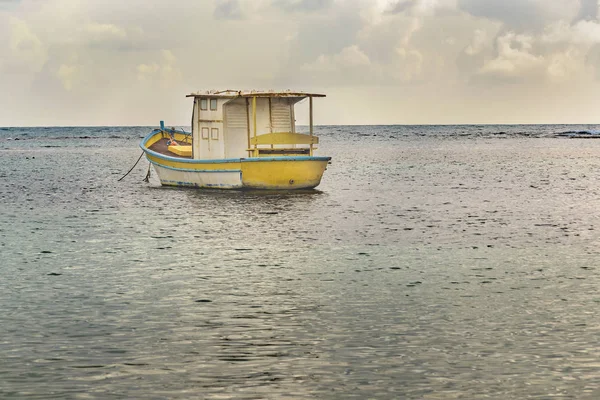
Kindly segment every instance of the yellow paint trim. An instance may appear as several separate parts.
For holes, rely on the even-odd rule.
[[[160,140],[164,138],[170,138],[169,134],[165,132],[159,131],[146,142],[146,145],[148,148]],[[179,133],[174,133],[173,135],[175,139],[178,143],[191,143],[192,134],[187,135]]]
[[[177,142],[181,144],[182,143],[188,143],[191,145],[192,138],[192,134],[191,133],[187,135],[179,133],[174,133],[174,137]]]
[[[241,170],[241,162],[215,163],[210,163],[182,162],[167,160],[160,158],[147,154],[147,158],[151,161],[157,164],[169,167],[184,169],[199,170]]]
[[[284,145],[307,144],[319,144],[319,137],[303,134],[287,132],[273,132],[275,133],[264,134],[251,138],[251,144],[256,145]]]
[[[310,160],[302,161],[295,160],[289,161],[270,161],[266,160],[262,162],[259,161],[242,163],[242,182],[244,187],[259,189],[304,189],[313,188],[319,185],[323,174],[327,166],[327,161]]]
[[[192,146],[188,145],[182,146],[184,145],[170,145],[172,146],[168,146],[168,150],[178,155],[186,157],[191,157],[192,155]]]
[[[164,137],[168,137],[166,136],[167,135],[163,136],[163,132],[158,132],[153,136],[146,142],[146,146],[149,148],[150,147],[154,144],[160,140]]]

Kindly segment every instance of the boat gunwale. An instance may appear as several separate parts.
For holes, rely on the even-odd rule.
[[[159,129],[155,129],[142,140],[139,146],[146,154],[166,161],[187,163],[192,164],[207,164],[230,163],[252,162],[273,161],[327,161],[331,160],[331,157],[323,156],[292,156],[270,157],[230,158],[232,159],[195,159],[180,157],[174,157],[162,154],[151,149],[147,146],[147,142],[156,135],[164,131]],[[171,129],[167,130],[182,133],[186,133]]]

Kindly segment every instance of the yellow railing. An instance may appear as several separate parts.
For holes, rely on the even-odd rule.
[[[307,145],[320,143],[318,137],[304,134],[287,132],[276,132],[272,133],[264,134],[257,136],[255,136],[250,139],[250,144],[255,145],[290,145],[307,144]]]

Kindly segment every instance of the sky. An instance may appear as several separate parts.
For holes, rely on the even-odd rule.
[[[161,119],[169,125],[190,125],[192,101],[184,95],[201,90],[223,89],[302,90],[328,94],[326,98],[315,100],[315,124],[505,124],[528,123],[600,123],[600,27],[598,0],[109,0],[0,0],[0,126],[80,126],[157,125]],[[297,106],[298,124],[307,123],[307,102]]]

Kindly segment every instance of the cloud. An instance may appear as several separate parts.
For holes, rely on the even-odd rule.
[[[598,0],[580,0],[581,4],[579,12],[575,19],[576,21],[583,20],[596,20],[598,17],[598,9],[599,7]]]
[[[400,0],[395,3],[392,3],[387,11],[388,13],[393,14],[403,13],[410,10],[415,6],[416,0]]]
[[[0,0],[0,11],[4,9],[8,10],[9,9],[13,7],[15,7],[19,4],[21,0]]]
[[[44,121],[67,121],[75,114],[64,111],[79,103],[77,118],[113,125],[116,114],[129,123],[142,123],[151,110],[171,119],[189,120],[188,110],[174,111],[184,91],[220,87],[313,89],[342,94],[343,113],[333,113],[336,101],[331,100],[330,115],[366,115],[349,106],[365,107],[352,93],[377,93],[384,88],[390,91],[379,109],[389,111],[392,120],[399,106],[408,107],[416,118],[423,115],[427,123],[445,118],[445,106],[433,110],[431,106],[444,96],[459,105],[464,101],[472,106],[455,110],[457,115],[484,115],[470,110],[495,99],[492,94],[508,90],[544,101],[543,93],[580,93],[600,86],[600,27],[596,0],[217,0],[209,1],[179,0],[176,7],[162,0],[103,0],[101,4],[82,0],[0,0],[0,38],[0,81],[0,102],[10,120],[36,100],[49,108]],[[8,92],[22,91],[23,103],[14,102]],[[157,90],[166,101],[149,100]],[[502,110],[510,110],[511,101],[499,105]],[[134,105],[125,114],[123,103]],[[91,105],[91,93],[98,103]],[[29,122],[26,112],[21,121]]]
[[[102,24],[100,23],[92,22],[87,24],[86,23],[84,30],[93,38],[97,40],[102,40],[106,38],[126,38],[127,34],[125,30],[113,24]]]
[[[181,78],[181,72],[177,65],[177,59],[173,53],[169,50],[161,50],[162,62],[158,63],[154,62],[149,64],[139,64],[137,67],[137,79],[142,82],[147,82],[151,84],[159,84],[164,88],[179,82]]]
[[[339,53],[332,55],[321,54],[314,62],[305,64],[301,67],[306,71],[317,72],[337,72],[341,70],[354,69],[369,66],[371,63],[367,55],[362,51],[356,45],[352,45],[343,49]]]
[[[324,9],[331,6],[333,4],[333,0],[274,0],[273,5],[282,9],[289,12],[312,12]]]
[[[502,22],[507,29],[522,31],[532,31],[542,29],[547,23],[565,19],[571,19],[576,16],[580,5],[579,0],[563,0],[559,1],[537,0],[458,0],[457,4],[460,9],[476,17],[482,17]]]
[[[386,82],[390,83],[395,82],[409,83],[421,78],[423,74],[424,55],[416,49],[401,46],[393,49],[393,53],[389,64],[378,63],[372,62],[366,53],[356,45],[352,45],[333,55],[321,55],[313,62],[305,64],[301,67],[302,71],[311,73],[314,80],[325,83],[329,86],[343,84],[348,78],[362,85]]]
[[[585,60],[582,56],[582,54],[577,48],[571,48],[565,52],[557,53],[550,57],[547,69],[548,77],[552,80],[558,82],[567,82],[572,75],[580,73],[581,70],[585,69]]]
[[[355,3],[349,2],[340,4],[336,3],[336,7],[326,8],[317,13],[295,13],[292,18],[287,10],[275,9],[283,14],[276,16],[286,23],[286,31],[281,34],[288,36],[292,32],[291,40],[287,41],[289,48],[289,58],[287,62],[290,68],[312,62],[321,55],[331,56],[340,52],[345,48],[355,45],[360,47],[357,41],[357,37],[364,23],[360,13],[361,9]]]
[[[217,0],[216,6],[214,12],[215,18],[220,19],[242,19],[243,15],[239,0]]]
[[[544,84],[579,79],[568,75],[573,74],[578,77],[586,76],[589,71],[588,65],[595,59],[586,55],[596,43],[600,43],[600,25],[597,20],[597,0],[566,0],[559,2],[552,2],[540,0],[507,0],[503,1],[481,0],[459,0],[458,5],[463,11],[478,18],[485,18],[501,24],[494,42],[493,52],[490,57],[490,44],[483,32],[478,32],[474,35],[472,43],[464,50],[464,55],[459,57],[458,62],[462,69],[474,72],[473,78],[487,80],[491,84],[496,81],[524,82],[534,80]],[[473,63],[479,63],[478,68],[473,68]]]
[[[479,29],[475,30],[472,42],[469,44],[465,50],[465,54],[472,56],[480,53],[484,50],[486,46],[488,41],[487,32],[483,30]]]
[[[399,14],[404,13],[415,16],[432,16],[438,13],[452,11],[456,10],[456,0],[397,0],[390,3],[384,13],[393,14]]]
[[[10,33],[9,43],[10,55],[6,60],[5,67],[15,70],[20,70],[23,72],[40,72],[48,60],[48,51],[45,45],[40,39],[32,30],[29,24],[24,20],[14,17],[9,17]]]
[[[74,83],[77,79],[79,75],[80,71],[80,66],[76,65],[66,64],[61,64],[57,72],[57,75],[61,81],[65,90],[70,91],[74,88]]]
[[[539,38],[541,42],[548,44],[563,44],[570,45],[591,44],[600,42],[600,24],[596,21],[581,20],[574,24],[570,24],[565,21],[561,21],[548,26],[544,32]]]
[[[600,44],[594,44],[590,49],[586,55],[584,60],[586,65],[593,71],[594,77],[598,80],[600,80]]]
[[[515,80],[526,77],[530,77],[544,67],[544,58],[531,53],[532,45],[534,39],[530,36],[517,34],[510,32],[497,38],[498,53],[497,57],[487,62],[479,71],[480,74],[497,78],[501,78]]]
[[[418,51],[414,49],[407,49],[402,47],[395,50],[396,62],[393,67],[391,75],[403,82],[410,82],[420,77],[422,73],[423,59],[423,55]]]

